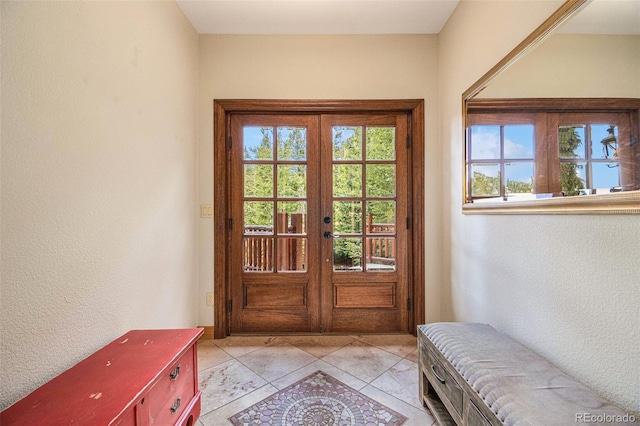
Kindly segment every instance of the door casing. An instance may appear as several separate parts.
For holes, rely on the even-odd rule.
[[[408,166],[410,187],[408,204],[409,222],[409,244],[413,260],[409,265],[409,291],[410,297],[409,328],[415,336],[417,325],[424,322],[424,126],[424,100],[411,100],[214,100],[214,281],[214,339],[223,338],[230,334],[230,313],[233,307],[230,303],[230,255],[229,250],[230,229],[233,225],[230,212],[230,172],[229,168],[231,151],[229,142],[231,113],[260,114],[285,114],[326,113],[339,114],[385,112],[401,112],[409,115],[408,143],[411,153]]]

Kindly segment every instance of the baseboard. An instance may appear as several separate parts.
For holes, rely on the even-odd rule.
[[[214,339],[214,327],[212,326],[198,326],[198,328],[203,328],[204,330],[203,334],[202,335],[199,340],[205,339],[210,340]]]

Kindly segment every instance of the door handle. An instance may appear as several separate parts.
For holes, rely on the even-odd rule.
[[[337,234],[333,234],[329,231],[325,231],[323,235],[325,236],[323,237],[327,239],[334,238],[338,238],[341,236]]]

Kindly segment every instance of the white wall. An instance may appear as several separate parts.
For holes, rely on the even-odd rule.
[[[2,2],[1,186],[1,337],[0,410],[130,329],[188,327],[197,326],[197,118],[198,36],[174,2]]]
[[[462,1],[439,37],[439,85],[442,120],[441,137],[448,148],[444,153],[444,179],[452,184],[445,194],[443,251],[448,253],[443,302],[446,320],[486,322],[518,340],[599,393],[627,410],[640,411],[640,352],[637,345],[640,340],[640,264],[637,259],[640,248],[640,221],[637,216],[562,216],[540,215],[499,216],[462,214],[463,145],[461,123],[461,94],[523,39],[559,6],[561,2],[516,2]]]
[[[433,321],[440,317],[439,295],[440,283],[440,252],[438,246],[441,236],[439,227],[440,219],[440,150],[437,131],[438,114],[437,107],[437,37],[426,35],[402,36],[391,35],[379,36],[230,36],[208,35],[200,38],[200,148],[199,167],[201,204],[213,203],[213,99],[425,99],[426,154],[425,164],[429,203],[425,206],[426,224],[425,244],[426,248],[426,319]],[[204,294],[213,290],[213,221],[201,219],[200,236],[200,324],[213,325],[213,309],[204,305]]]
[[[640,98],[640,36],[632,35],[559,34],[555,34],[500,75],[483,91],[478,96],[483,98],[518,97],[607,97]]]

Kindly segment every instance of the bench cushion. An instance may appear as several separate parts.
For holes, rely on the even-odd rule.
[[[544,359],[506,335],[485,324],[471,323],[434,323],[419,326],[419,330],[425,335],[480,397],[501,422],[507,425],[556,425],[581,423],[579,415],[600,416],[627,416],[608,419],[628,419],[629,415],[611,404],[583,385],[562,372]]]

